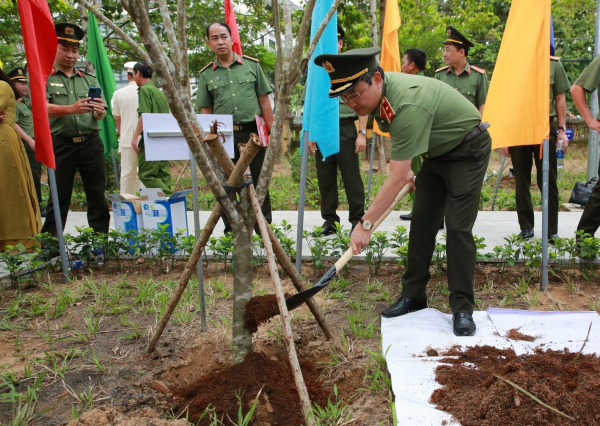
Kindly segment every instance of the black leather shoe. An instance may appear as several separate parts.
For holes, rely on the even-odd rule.
[[[52,259],[60,256],[60,251],[52,249],[46,248],[40,251],[38,255],[35,256],[35,260],[41,261],[44,262],[48,262],[52,260]]]
[[[549,235],[548,240],[549,244],[554,245],[559,239],[560,238],[558,234],[551,234],[553,235]]]
[[[526,240],[532,238],[534,235],[534,230],[532,229],[524,229],[526,230],[522,230],[518,235],[518,238]]]
[[[45,208],[44,210],[43,207],[40,211],[41,218],[42,217],[46,217],[47,213]]]
[[[322,236],[326,236],[331,235],[336,233],[336,228],[333,226],[329,225],[326,225],[322,226],[320,235]]]
[[[412,220],[412,212],[410,212],[410,213],[402,215],[400,215],[400,219],[410,221]]]
[[[475,323],[471,314],[463,313],[453,313],[453,331],[456,336],[471,336],[475,334],[476,328]]]
[[[401,297],[393,304],[383,311],[381,315],[384,317],[389,318],[400,316],[408,313],[414,311],[416,311],[427,308],[427,299],[426,294],[418,298],[407,298]]]

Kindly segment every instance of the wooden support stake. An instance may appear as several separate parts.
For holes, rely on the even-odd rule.
[[[301,408],[308,426],[314,425],[314,420],[312,416],[312,406],[302,374],[299,363],[293,338],[293,334],[288,311],[282,286],[279,278],[279,274],[268,230],[270,228],[265,220],[253,185],[248,186],[248,196],[253,206],[258,225],[260,229],[263,240],[266,255],[275,290],[278,305],[280,310],[282,326],[288,351],[288,356],[301,402]]]

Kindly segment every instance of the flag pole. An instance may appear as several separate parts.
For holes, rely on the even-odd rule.
[[[52,167],[48,167],[48,176],[50,185],[54,214],[61,261],[64,276],[66,283],[70,282],[69,273],[69,266],[67,261],[66,250],[63,232],[63,228],[57,190],[55,171]]]
[[[499,191],[499,187],[504,169],[505,165],[506,156],[502,156],[501,164],[495,188],[492,205],[491,207],[491,211],[494,211],[496,201],[498,192]]]
[[[200,228],[199,208],[198,185],[197,168],[196,161],[191,152],[190,151],[191,159],[192,188],[193,194],[193,204],[194,222],[196,242],[198,242],[201,233]],[[206,318],[205,295],[203,277],[202,255],[201,257],[200,255],[197,266],[198,284],[199,299],[201,315],[201,332],[206,332],[207,330]]]
[[[373,131],[371,146],[370,157],[369,173],[368,178],[368,185],[366,201],[366,205],[368,206],[370,197],[371,187],[372,182],[373,166],[375,150],[375,143],[376,133]]]
[[[114,151],[116,150],[112,149],[111,148],[111,153],[114,171],[115,175],[116,187],[119,192],[120,192],[120,175],[119,175],[117,166],[116,161],[116,157]]]
[[[301,273],[302,257],[303,230],[306,184],[306,180],[308,156],[308,142],[309,132],[304,130],[302,143],[301,147],[302,151],[301,172],[300,179],[300,193],[298,209],[297,237],[296,244],[296,268],[299,273]]]
[[[541,284],[541,290],[545,291],[548,284],[548,213],[549,201],[548,197],[549,187],[549,142],[547,138],[543,142],[543,152],[542,171],[543,175],[542,196],[542,261]]]

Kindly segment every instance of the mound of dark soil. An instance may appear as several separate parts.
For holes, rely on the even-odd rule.
[[[600,423],[600,404],[598,398],[600,391],[600,358],[594,355],[581,355],[574,361],[576,353],[536,349],[536,354],[517,357],[514,351],[497,349],[489,346],[477,346],[464,352],[453,348],[446,355],[458,356],[458,358],[444,358],[443,362],[451,365],[439,365],[436,370],[436,379],[443,387],[434,391],[430,399],[437,407],[450,413],[464,425],[591,425]],[[547,404],[574,418],[570,420],[543,406],[522,392],[495,376],[496,374],[515,383]]]
[[[252,333],[256,332],[261,324],[265,323],[274,316],[279,315],[279,308],[277,302],[276,295],[272,294],[268,294],[263,296],[256,296],[250,299],[247,304],[244,316],[244,327]]]
[[[237,395],[241,395],[244,415],[249,409],[261,388],[262,392],[257,407],[252,424],[269,424],[273,426],[283,426],[300,425],[305,423],[300,407],[300,402],[291,369],[288,363],[270,359],[261,354],[253,352],[247,355],[243,362],[203,377],[184,387],[172,390],[176,406],[175,411],[180,412],[188,407],[190,421],[195,424],[208,406],[215,409],[217,416],[227,424],[229,418],[237,422],[239,406]],[[325,407],[330,393],[318,382],[319,372],[315,364],[303,361],[301,368],[311,401]],[[198,425],[210,425],[210,419],[206,415]]]

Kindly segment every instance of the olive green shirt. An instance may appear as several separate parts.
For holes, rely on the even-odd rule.
[[[421,76],[425,76],[423,71],[422,70],[417,73],[415,75]]]
[[[148,81],[142,86],[138,88],[139,105],[138,108],[138,118],[143,113],[170,113],[169,107],[164,93],[154,85],[153,81]]]
[[[440,156],[453,149],[461,143],[463,139],[480,121],[479,111],[458,92],[438,80],[393,72],[385,73],[382,91],[382,100],[375,110],[371,113],[382,131],[389,132],[392,139],[391,159],[397,161],[408,160],[422,154],[427,158]],[[390,121],[381,114],[381,106],[385,96],[395,114]]]
[[[34,137],[33,118],[31,108],[30,98],[28,96],[18,99],[16,105],[16,122],[27,135],[33,139]]]
[[[249,123],[255,122],[255,115],[262,115],[258,98],[273,91],[260,66],[258,60],[245,56],[239,56],[234,53],[234,62],[228,67],[222,66],[218,60],[208,65],[200,72],[196,102],[197,107],[213,108],[213,114],[232,114],[234,124]]]
[[[339,104],[339,116],[340,120],[351,118],[359,119],[355,111],[351,108],[345,104],[344,104],[342,100],[338,96]]]
[[[485,103],[489,86],[489,82],[484,70],[471,66],[467,62],[463,71],[458,75],[456,75],[454,68],[450,66],[444,67],[436,71],[434,78],[448,84],[455,89],[471,102],[477,109]]]
[[[582,87],[588,92],[592,92],[596,90],[600,85],[600,54],[586,67],[580,76],[575,82],[574,84],[578,85]],[[597,119],[600,119],[600,108],[597,116]],[[600,95],[598,101],[600,106]]]
[[[99,83],[94,76],[76,69],[70,78],[55,66],[48,78],[46,89],[46,97],[49,103],[63,106],[72,105],[81,99],[88,97],[88,89],[92,86],[99,87]],[[49,117],[49,121],[51,134],[69,137],[73,137],[85,135],[101,128],[98,122],[94,117],[93,112],[82,114],[74,114],[58,117]]]
[[[550,117],[556,117],[557,115],[555,104],[555,98],[569,90],[571,86],[564,68],[562,64],[558,58],[551,57],[550,66]]]

